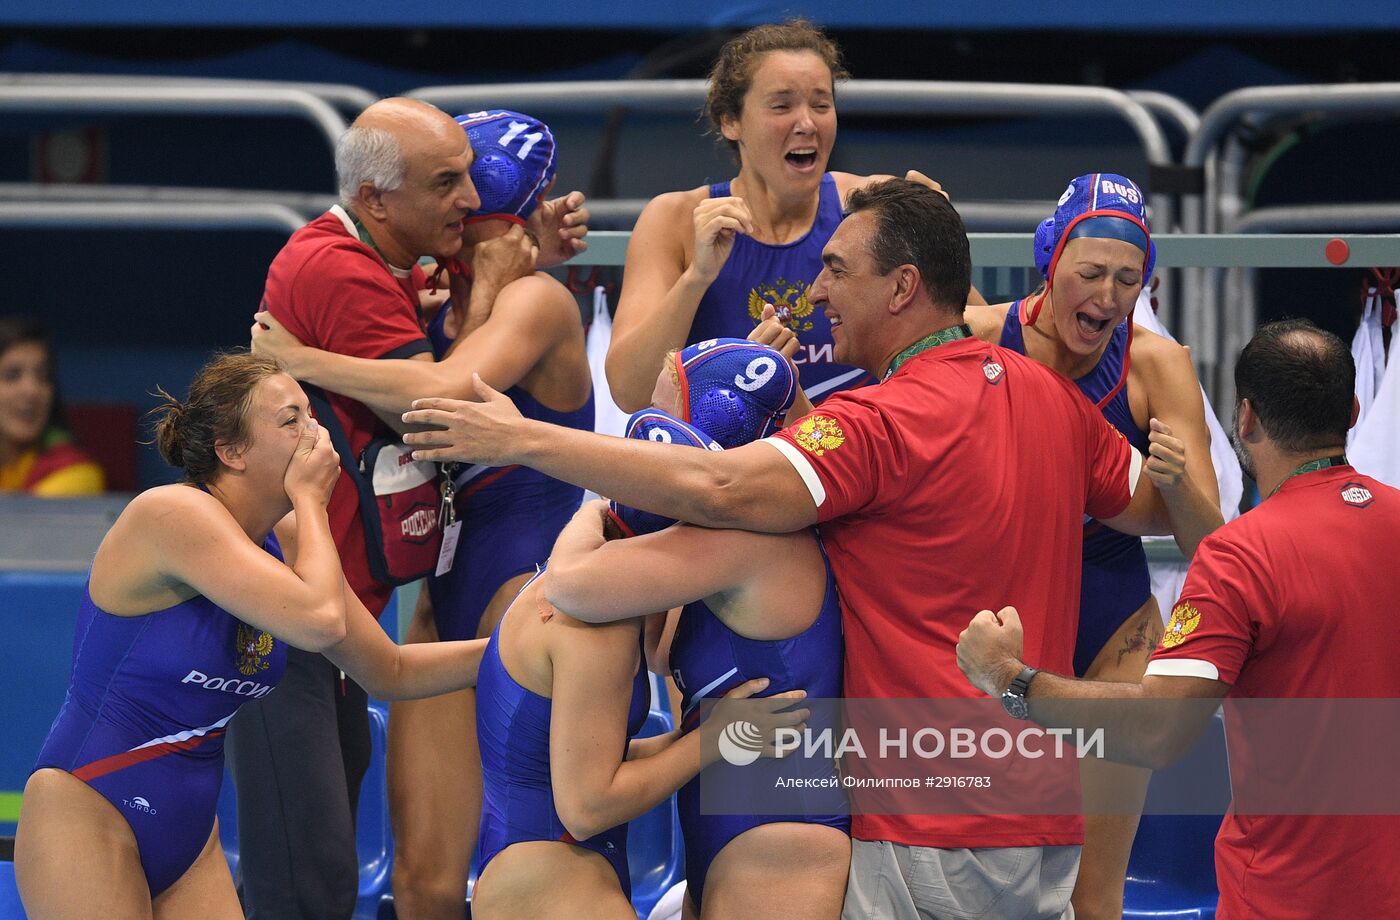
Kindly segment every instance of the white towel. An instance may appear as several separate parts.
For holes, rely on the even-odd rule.
[[[682,914],[682,907],[686,890],[686,884],[683,879],[667,891],[655,905],[648,916],[648,920],[679,920]]]
[[[611,338],[611,322],[605,288],[599,284],[593,291],[593,320],[588,330],[586,346],[592,377],[595,407],[595,432],[621,437],[625,435],[626,425],[629,415],[618,408],[612,398],[605,371],[605,361]]]
[[[1364,418],[1351,433],[1347,453],[1349,460],[1360,471],[1392,486],[1400,487],[1400,444],[1400,363],[1396,340],[1400,332],[1400,318],[1392,325],[1389,358],[1386,362],[1381,380],[1377,387],[1374,400]],[[1358,379],[1363,370],[1358,367]]]
[[[1354,336],[1351,348],[1356,370],[1355,392],[1359,405],[1358,427],[1352,429],[1348,439],[1350,443],[1371,408],[1381,384],[1385,368],[1385,358],[1380,317],[1382,299],[1375,288],[1369,288],[1360,323]]]
[[[595,287],[593,294],[593,318],[586,335],[586,347],[593,385],[595,420],[595,432],[621,437],[625,435],[628,414],[622,411],[613,401],[605,372],[605,361],[611,338],[611,320],[605,288],[601,285]],[[595,493],[586,490],[583,497],[585,502],[599,497]]]
[[[1201,394],[1206,422],[1211,438],[1210,449],[1218,483],[1221,513],[1226,522],[1238,516],[1238,510],[1243,491],[1243,480],[1241,471],[1228,436],[1221,425],[1203,389]],[[1177,341],[1159,320],[1151,308],[1150,295],[1145,283],[1133,313],[1134,319],[1137,324],[1172,341]]]

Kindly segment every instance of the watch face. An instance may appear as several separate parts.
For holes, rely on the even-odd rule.
[[[1007,714],[1018,719],[1026,719],[1028,714],[1028,703],[1025,697],[1008,691],[1001,696],[1002,705]]]

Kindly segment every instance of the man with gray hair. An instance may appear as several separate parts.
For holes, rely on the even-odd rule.
[[[468,174],[475,156],[463,128],[446,113],[416,100],[393,97],[368,107],[339,141],[335,155],[341,203],[294,234],[270,265],[261,307],[306,345],[357,357],[432,359],[431,349],[419,320],[419,293],[428,285],[418,259],[429,255],[458,272],[472,272],[468,317],[488,315],[498,290],[535,269],[537,261],[557,263],[582,250],[587,218],[579,192],[544,204],[538,236],[518,227],[502,238],[474,248],[470,268],[459,263],[464,217],[481,203]],[[360,782],[369,763],[370,745],[365,693],[321,655],[290,650],[286,674],[277,694],[251,705],[229,728],[229,766],[238,791],[240,895],[249,918],[349,918],[359,889],[354,817]],[[349,587],[374,615],[382,614],[394,588],[372,575],[356,485],[343,470],[327,509]],[[327,392],[326,401],[350,447],[341,463],[354,463],[374,438],[389,436],[401,423],[347,397]]]

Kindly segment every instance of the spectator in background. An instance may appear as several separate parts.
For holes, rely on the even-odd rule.
[[[22,317],[0,317],[0,491],[19,491],[47,497],[64,497],[97,494],[105,489],[102,468],[74,444],[70,433],[66,429],[57,389],[56,369],[49,332],[38,320]]]

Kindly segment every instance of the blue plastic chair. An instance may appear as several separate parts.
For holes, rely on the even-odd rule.
[[[354,917],[358,920],[373,920],[379,915],[380,903],[389,891],[393,856],[393,844],[388,812],[386,765],[387,711],[384,704],[371,700],[369,711],[371,742],[371,760],[361,788],[356,825],[358,854],[360,863],[358,896]],[[236,801],[233,784],[226,772],[217,810],[220,826],[220,836],[231,871],[236,870],[239,855],[237,834]],[[0,920],[9,919],[1,912]]]
[[[628,859],[632,885],[632,902],[640,918],[646,918],[658,900],[672,887],[684,877],[684,847],[675,800],[673,796],[628,825]],[[650,737],[672,731],[674,726],[664,679],[652,674],[652,706],[639,737]]]
[[[16,883],[13,862],[7,861],[0,861],[0,920],[26,920],[26,914],[22,905]]]
[[[394,850],[389,813],[386,763],[388,714],[386,704],[373,699],[369,706],[369,713],[372,747],[370,763],[360,790],[356,825],[357,845],[360,866],[358,899],[355,914],[356,920],[372,920],[379,915],[380,903],[390,890]]]
[[[1175,764],[1154,774],[1148,793],[1148,811],[1156,802],[1193,802],[1204,814],[1144,814],[1130,859],[1126,884],[1123,917],[1127,920],[1214,920],[1218,898],[1214,867],[1214,840],[1231,797],[1222,718],[1218,712],[1193,750]]]

